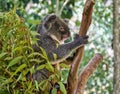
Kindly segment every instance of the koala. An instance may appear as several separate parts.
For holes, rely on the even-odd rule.
[[[48,57],[52,64],[56,64],[61,62],[66,59],[66,58],[70,56],[71,52],[84,45],[87,43],[87,38],[88,38],[87,36],[83,37],[78,37],[80,36],[76,35],[77,36],[74,41],[70,42],[71,43],[61,44],[61,42],[70,37],[70,31],[66,23],[60,18],[53,14],[50,14],[46,16],[41,23],[38,28],[38,33],[41,35],[37,35],[36,38],[38,39],[37,44],[38,42],[38,45],[34,45],[33,47],[35,51],[39,52],[40,51],[40,47],[42,47],[46,52]]]
[[[53,14],[50,14],[48,15],[43,19],[41,23],[38,27],[38,31],[39,35],[36,35],[37,40],[37,44],[34,44],[33,47],[34,51],[39,52],[41,51],[40,48],[41,47],[45,50],[47,55],[49,59],[53,65],[56,64],[60,63],[61,62],[67,58],[71,53],[73,51],[82,46],[86,44],[87,42],[88,37],[87,36],[83,37],[81,37],[77,35],[75,39],[71,42],[64,44],[66,43],[60,43],[62,42],[68,38],[70,37],[70,31],[66,23],[60,18]],[[37,71],[33,74],[33,79],[38,81],[39,82],[48,78],[50,73],[48,70],[44,68],[44,69]],[[52,85],[53,84],[49,83],[49,88],[46,90],[50,91],[50,87],[52,87]],[[44,92],[40,91],[41,93],[39,94],[44,94]],[[55,57],[56,55],[56,59]]]

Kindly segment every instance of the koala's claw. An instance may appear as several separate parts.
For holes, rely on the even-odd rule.
[[[82,38],[87,39],[89,38],[89,36],[85,36]]]

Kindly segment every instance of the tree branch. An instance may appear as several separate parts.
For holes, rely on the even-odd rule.
[[[70,0],[66,0],[60,10],[60,16],[64,8],[67,4],[69,1]]]
[[[59,0],[56,0],[56,6],[55,13],[57,16],[61,16],[59,14]]]
[[[68,94],[76,94],[77,87],[78,81],[78,71],[80,63],[81,62],[84,51],[84,47],[82,47],[79,49],[78,50],[74,59],[72,63],[68,78]],[[92,12],[94,3],[94,0],[86,0],[86,1],[83,13],[82,20],[79,33],[80,36],[85,36],[89,27],[91,23],[92,16]]]
[[[77,92],[74,94],[84,94],[84,89],[89,77],[91,76],[100,63],[103,59],[102,55],[100,54],[96,54],[89,62],[82,71],[79,77],[78,81],[78,85]]]

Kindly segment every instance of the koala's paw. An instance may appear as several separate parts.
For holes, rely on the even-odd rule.
[[[77,34],[74,35],[74,40],[78,39],[80,36]]]
[[[81,43],[83,44],[87,44],[88,42],[88,38],[90,37],[86,36],[82,36],[84,37],[80,37]]]

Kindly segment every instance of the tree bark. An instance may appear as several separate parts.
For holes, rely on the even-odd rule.
[[[77,87],[78,81],[78,72],[79,66],[83,56],[84,51],[84,47],[82,47],[79,49],[78,50],[74,59],[71,66],[68,78],[68,94],[76,94]],[[92,17],[93,6],[94,4],[94,0],[86,0],[86,1],[83,13],[82,20],[79,33],[80,36],[85,36],[89,27],[91,23]]]
[[[98,54],[95,55],[91,60],[85,67],[82,71],[78,79],[78,72],[79,66],[83,56],[84,51],[84,47],[82,47],[78,49],[75,57],[71,65],[71,66],[68,78],[68,84],[67,93],[70,94],[83,94],[84,92],[85,86],[89,78],[97,67],[102,60],[103,59],[102,55]],[[86,36],[86,34],[91,23],[92,17],[93,6],[95,2],[94,0],[86,0],[86,1],[83,13],[82,20],[79,33],[80,36]]]
[[[120,0],[113,0],[113,42],[114,56],[114,89],[113,94],[119,94],[120,92],[120,23],[119,19],[120,15],[119,14],[120,10],[119,12],[120,8]]]
[[[95,55],[89,62],[82,71],[79,77],[78,82],[77,90],[76,94],[84,94],[84,92],[85,86],[89,78],[93,73],[98,66],[101,62],[103,59],[102,55],[100,54],[95,54]]]

